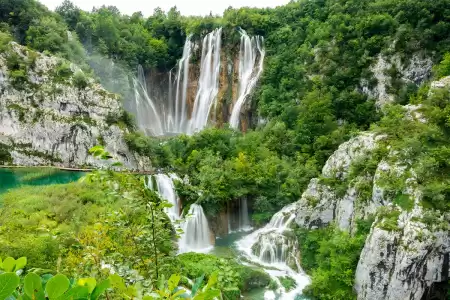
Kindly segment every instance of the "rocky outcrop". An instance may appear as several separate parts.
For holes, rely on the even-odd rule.
[[[349,188],[345,183],[351,164],[359,159],[364,159],[365,156],[377,147],[378,142],[383,139],[383,136],[370,133],[364,133],[342,144],[330,157],[323,168],[321,178],[312,179],[308,187],[302,195],[301,199],[297,203],[296,223],[301,226],[313,229],[321,227],[335,221],[341,229],[345,230],[354,229],[355,219],[369,214],[368,207],[362,206],[357,208],[358,192],[356,187],[358,183],[369,179],[371,185],[371,178],[367,179],[363,177],[357,178]],[[341,185],[340,189],[345,188],[344,192],[336,189],[336,183]],[[369,211],[373,211],[372,206]]]
[[[370,85],[368,80],[366,79],[361,80],[361,90],[370,97],[376,100],[378,106],[393,102],[395,97],[390,90],[392,86],[393,80],[400,80],[404,85],[411,84],[418,86],[424,81],[430,78],[433,62],[430,57],[427,56],[423,53],[416,53],[406,62],[402,61],[399,55],[395,55],[391,57],[387,57],[380,54],[377,58],[376,62],[370,67],[370,71],[371,71],[375,80],[375,84]]]
[[[431,228],[421,221],[424,213],[420,208],[416,208],[412,213],[403,212],[399,217],[399,230],[387,230],[378,226],[373,226],[360,257],[355,278],[355,289],[359,300],[383,299],[387,300],[410,299],[433,299],[426,297],[427,293],[435,283],[446,283],[449,278],[449,264],[450,242],[448,229],[442,228]],[[442,215],[439,220],[444,223],[448,221]],[[434,299],[444,299],[445,295],[439,295],[443,297]]]
[[[128,148],[124,140],[124,134],[128,129],[119,126],[112,121],[122,114],[123,110],[120,100],[116,95],[109,93],[75,67],[64,60],[34,52],[13,42],[8,50],[0,55],[0,146],[9,152],[10,163],[18,165],[51,165],[69,167],[103,167],[107,162],[94,159],[88,152],[89,148],[102,143],[115,159],[129,169],[143,169],[147,163],[142,162]]]
[[[450,214],[423,208],[421,204],[422,196],[417,184],[415,172],[409,167],[408,162],[401,162],[398,152],[390,151],[374,160],[373,153],[381,147],[390,147],[384,143],[384,136],[371,133],[364,133],[343,144],[327,161],[322,171],[321,177],[312,180],[299,201],[295,205],[295,221],[299,226],[314,229],[333,224],[342,230],[352,233],[356,232],[358,220],[375,217],[356,270],[355,289],[358,300],[387,299],[417,300],[432,299],[444,299],[445,286],[449,278],[449,264],[450,242],[449,228]],[[397,182],[402,186],[402,194],[395,196],[390,192],[389,187]],[[357,164],[361,168],[370,163],[377,167],[356,174],[353,166]],[[413,117],[421,122],[421,117],[417,118],[406,107],[406,117]],[[401,206],[395,197],[405,197]]]

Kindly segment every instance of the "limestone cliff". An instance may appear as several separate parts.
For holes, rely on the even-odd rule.
[[[300,226],[312,229],[319,228],[333,223],[344,231],[355,232],[357,220],[373,218],[372,228],[368,236],[357,267],[354,287],[358,298],[362,300],[383,299],[407,299],[411,300],[432,299],[444,299],[443,290],[449,278],[449,261],[450,245],[449,224],[450,218],[449,214],[421,207],[422,197],[414,171],[396,152],[391,151],[385,136],[373,133],[364,133],[343,144],[328,160],[323,168],[321,177],[312,180],[300,199],[296,204],[296,223]],[[394,196],[389,191],[389,186],[397,183],[404,187],[401,195]],[[380,152],[380,147],[386,151]]]
[[[123,113],[122,105],[117,95],[108,92],[86,76],[75,66],[64,60],[32,51],[13,42],[0,56],[0,144],[3,162],[18,165],[51,165],[69,167],[102,167],[106,162],[95,160],[87,151],[96,144],[104,144],[113,157],[129,169],[144,169],[144,164],[128,148],[124,140],[124,134],[128,131],[124,126],[120,126],[118,121]]]

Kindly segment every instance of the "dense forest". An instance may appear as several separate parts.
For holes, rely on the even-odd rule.
[[[228,8],[221,16],[185,17],[175,7],[166,12],[158,8],[147,18],[139,11],[128,17],[112,6],[102,6],[87,13],[66,0],[53,12],[35,0],[0,0],[0,51],[4,54],[10,77],[18,89],[34,85],[25,77],[34,64],[31,59],[24,61],[14,53],[14,41],[30,51],[56,57],[65,62],[57,67],[55,81],[67,83],[72,80],[76,88],[82,90],[99,83],[109,89],[99,65],[104,61],[113,62],[128,76],[134,76],[139,65],[148,72],[168,72],[178,65],[187,38],[197,41],[216,28],[223,28],[223,44],[236,45],[239,41],[239,30],[264,37],[266,55],[262,75],[250,98],[247,110],[253,117],[245,133],[223,124],[205,129],[192,135],[153,137],[143,134],[129,112],[109,116],[107,123],[124,129],[126,144],[131,151],[150,161],[153,171],[177,174],[176,191],[183,203],[184,214],[194,204],[201,204],[209,221],[242,198],[248,201],[253,227],[263,227],[280,210],[302,198],[314,178],[334,191],[337,198],[342,198],[350,187],[356,187],[358,204],[366,207],[374,196],[377,177],[392,203],[356,220],[355,230],[344,230],[336,223],[304,227],[295,225],[292,232],[299,249],[301,267],[309,275],[310,283],[296,299],[356,299],[355,282],[358,261],[370,232],[377,226],[391,232],[397,232],[399,216],[420,207],[423,214],[419,220],[431,231],[448,233],[450,204],[450,88],[434,89],[432,82],[450,77],[450,0],[300,0],[275,8]],[[79,182],[41,187],[21,187],[0,195],[0,257],[27,257],[26,262],[9,258],[0,265],[0,298],[11,299],[141,299],[180,299],[187,291],[175,289],[180,285],[190,288],[194,299],[237,299],[246,292],[264,287],[275,290],[278,284],[259,266],[250,267],[235,255],[220,257],[210,254],[178,253],[174,238],[181,234],[166,216],[167,203],[151,190],[147,178],[117,171],[120,166],[103,147],[105,143],[100,139],[90,155],[107,161],[105,169],[92,172]],[[335,170],[333,176],[326,176],[327,161],[342,145],[367,132],[383,137],[375,150],[358,161],[347,164],[345,177]],[[375,175],[382,162],[405,166],[400,174],[379,178]],[[129,91],[116,86],[112,90],[124,104],[128,101]],[[417,201],[407,191],[412,177],[421,196]],[[279,283],[287,290],[292,289],[292,279],[285,277]],[[0,162],[8,162],[8,149],[0,147]],[[71,62],[80,68],[69,81]],[[312,208],[322,201],[309,199]],[[44,274],[65,274],[50,277]]]

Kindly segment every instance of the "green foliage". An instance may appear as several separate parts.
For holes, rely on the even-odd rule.
[[[12,159],[11,155],[9,151],[9,146],[6,145],[2,143],[0,143],[0,164],[8,164],[12,163]]]
[[[216,272],[218,272],[217,285],[222,291],[228,290],[228,293],[233,294],[233,290],[237,289],[242,291],[246,291],[267,286],[270,281],[270,277],[264,271],[239,264],[235,259],[229,258],[219,258],[213,255],[196,253],[186,253],[178,256],[181,267],[181,274],[189,278],[199,277],[204,274],[208,278]]]
[[[7,50],[9,44],[12,40],[12,36],[8,33],[1,31],[0,32],[0,51],[4,51]]]
[[[450,52],[447,52],[444,56],[441,62],[433,69],[434,73],[434,74],[438,79],[446,76],[450,75]]]
[[[283,287],[284,287],[286,291],[289,291],[295,288],[296,287],[296,283],[294,279],[290,277],[286,276],[282,276],[284,277],[279,277],[280,282]]]
[[[85,75],[83,71],[79,70],[73,75],[73,83],[77,88],[81,89],[85,89],[89,84],[89,80],[87,76]]]
[[[301,265],[311,277],[311,284],[304,289],[304,295],[320,299],[357,299],[353,292],[353,287],[356,268],[368,231],[358,229],[357,236],[351,236],[347,233],[333,227],[323,228],[324,229],[310,230],[302,228],[295,230],[299,241],[301,256]]]

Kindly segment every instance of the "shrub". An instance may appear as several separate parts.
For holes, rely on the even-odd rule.
[[[74,74],[73,79],[73,83],[77,88],[81,89],[85,89],[89,85],[89,81],[86,75],[80,70],[79,70]]]

